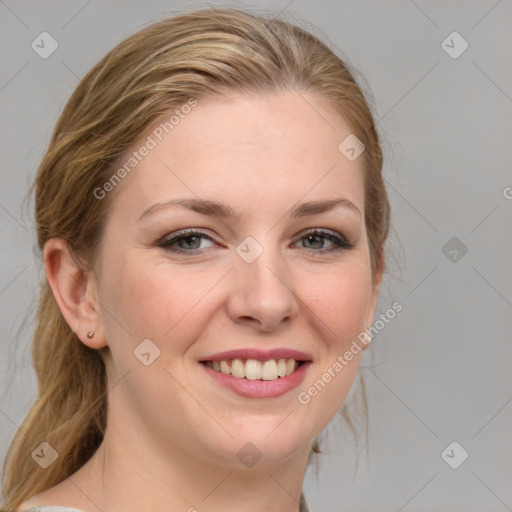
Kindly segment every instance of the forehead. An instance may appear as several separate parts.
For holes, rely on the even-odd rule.
[[[228,201],[236,211],[271,203],[278,207],[301,199],[308,200],[343,195],[363,209],[363,173],[362,157],[350,162],[337,147],[352,132],[345,120],[317,98],[303,92],[288,91],[265,96],[229,96],[221,99],[217,98],[198,99],[196,106],[163,116],[135,144],[125,159],[136,159],[135,165],[117,187],[113,205],[114,210],[121,209],[126,218],[134,221],[143,209],[154,203],[168,201],[174,197],[188,196]]]

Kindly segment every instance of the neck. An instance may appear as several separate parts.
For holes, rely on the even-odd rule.
[[[126,512],[145,510],[180,510],[190,512],[211,512],[224,511],[235,504],[246,512],[298,512],[302,486],[310,450],[309,445],[303,447],[285,461],[274,465],[263,465],[263,460],[251,468],[239,468],[198,457],[177,445],[163,451],[150,443],[142,442],[141,437],[133,438],[132,432],[117,429],[114,437],[108,427],[103,443],[87,464],[71,477],[75,490],[71,505],[80,508],[86,512],[100,510],[104,512],[119,510]]]

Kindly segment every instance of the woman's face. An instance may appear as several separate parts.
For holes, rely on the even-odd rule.
[[[344,400],[356,374],[360,353],[335,372],[333,368],[364,328],[372,323],[378,291],[379,276],[372,277],[365,224],[362,157],[349,161],[337,147],[352,132],[344,120],[310,94],[286,92],[271,95],[202,100],[165,133],[157,122],[136,147],[138,162],[111,194],[113,200],[104,233],[97,284],[103,330],[111,353],[107,359],[110,383],[109,426],[120,428],[141,454],[183,454],[240,468],[248,441],[262,457],[258,464],[273,464],[308,450],[316,434],[328,423]],[[284,372],[289,359],[307,360],[290,376],[278,377],[275,371]],[[213,362],[237,374],[229,376],[212,368]],[[139,149],[145,143],[150,148],[144,157]],[[316,394],[307,391],[320,379]],[[321,376],[330,369],[331,379]]]

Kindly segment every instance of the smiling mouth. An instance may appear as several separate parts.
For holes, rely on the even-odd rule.
[[[271,381],[286,377],[296,371],[305,361],[301,361],[293,359],[270,359],[265,361],[261,361],[254,359],[235,359],[231,360],[211,361],[199,361],[216,372],[223,373],[241,379]]]

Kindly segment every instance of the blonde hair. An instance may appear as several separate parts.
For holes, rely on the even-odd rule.
[[[35,212],[39,249],[53,237],[65,239],[76,258],[92,269],[97,263],[105,221],[114,192],[99,201],[93,192],[112,178],[113,165],[157,119],[184,104],[191,98],[211,97],[235,91],[243,93],[270,93],[281,90],[307,91],[324,100],[347,121],[352,131],[364,144],[365,215],[372,270],[380,269],[389,222],[389,205],[382,175],[382,153],[373,117],[364,95],[346,64],[312,34],[292,24],[231,9],[202,9],[160,21],[129,37],[112,50],[85,76],[68,101],[58,121],[30,192],[35,191]],[[46,279],[41,285],[32,350],[38,381],[38,397],[11,444],[4,466],[3,491],[6,509],[14,509],[28,498],[65,480],[88,461],[102,442],[107,422],[107,382],[104,362],[100,352],[86,347],[64,320]],[[31,458],[31,453],[44,440],[57,450],[58,458],[49,468],[41,469]],[[351,420],[342,410],[348,425],[353,430]],[[311,452],[320,452],[316,441]]]

